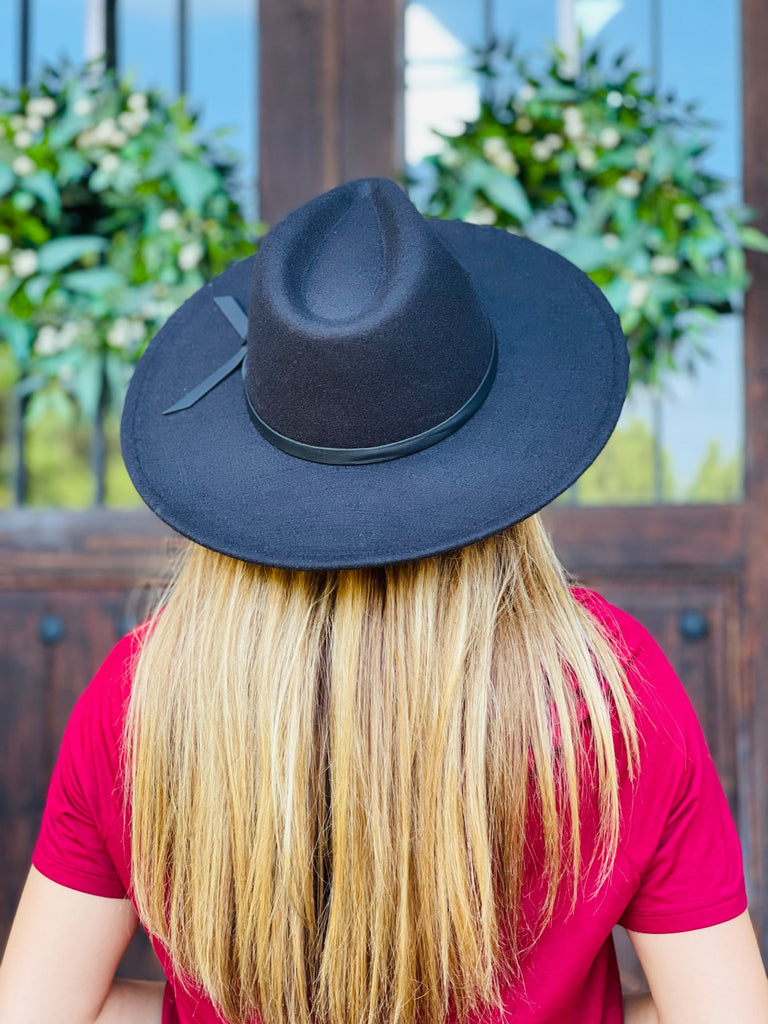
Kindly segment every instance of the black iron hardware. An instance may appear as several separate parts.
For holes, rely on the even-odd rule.
[[[708,635],[709,629],[707,621],[703,613],[697,610],[685,610],[680,614],[679,625],[680,634],[683,639],[687,641],[693,641],[702,639]]]
[[[65,628],[61,619],[56,615],[52,613],[46,613],[41,617],[39,625],[39,637],[42,642],[47,645],[53,645],[61,641],[65,634]]]

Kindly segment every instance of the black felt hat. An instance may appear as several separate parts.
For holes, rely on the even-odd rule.
[[[601,292],[582,271],[552,251],[502,229],[422,217],[399,186],[386,179],[363,179],[337,187],[302,206],[269,231],[255,255],[228,268],[188,299],[160,330],[139,362],[127,394],[122,423],[123,455],[132,480],[149,507],[176,530],[204,546],[246,561],[296,569],[362,567],[425,557],[479,540],[533,514],[573,483],[602,450],[619,417],[627,389],[628,353],[618,318]]]

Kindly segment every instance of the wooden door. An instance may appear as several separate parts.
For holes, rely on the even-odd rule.
[[[145,610],[152,580],[164,562],[171,534],[148,512],[125,513],[103,510],[86,513],[28,509],[1,513],[0,522],[0,774],[0,950],[4,945],[39,828],[48,784],[64,729],[75,701],[115,642],[138,622]],[[121,975],[162,978],[162,973],[145,935],[140,931],[121,963]]]
[[[629,508],[550,507],[543,514],[564,564],[582,581],[637,617],[655,636],[678,671],[701,719],[742,840],[751,913],[764,956],[768,955],[768,595],[768,344],[768,256],[751,255],[748,261],[754,280],[747,297],[745,349],[747,436],[745,501],[736,505]],[[0,939],[1,943],[25,872],[61,730],[76,695],[130,619],[137,600],[129,598],[162,556],[169,533],[147,513],[73,513],[20,510],[0,513],[0,861]],[[399,159],[398,120],[401,103],[398,3],[349,0],[262,0],[262,149],[262,205],[273,217],[338,180],[369,173],[391,174]],[[750,204],[768,212],[768,94],[768,14],[760,0],[743,0],[744,194]],[[623,978],[631,988],[643,981],[630,948],[616,929]],[[324,128],[308,135],[300,167],[294,159],[298,139],[294,127],[305,123],[308,109]],[[126,969],[148,975],[157,969],[140,945]],[[354,69],[355,52],[382,62],[381,68]],[[374,146],[370,138],[375,110],[383,111]]]

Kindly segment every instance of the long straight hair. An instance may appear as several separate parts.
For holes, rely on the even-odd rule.
[[[546,929],[565,878],[572,877],[571,913],[582,868],[579,779],[591,771],[600,829],[590,865],[599,864],[599,887],[611,876],[620,831],[619,776],[612,722],[620,729],[631,780],[639,757],[633,693],[612,635],[577,601],[538,515],[478,543],[426,559],[379,567],[322,571],[293,571],[248,564],[191,544],[161,610],[154,614],[137,660],[126,724],[126,794],[132,813],[132,893],[144,926],[165,945],[180,976],[203,988],[223,1016],[234,1024],[260,1017],[265,1024],[436,1024],[453,1008],[461,1020],[472,1010],[501,1006],[504,987],[520,979],[522,879],[532,800],[539,809],[548,884],[535,935]],[[586,765],[577,704],[583,700],[592,737],[592,762]]]

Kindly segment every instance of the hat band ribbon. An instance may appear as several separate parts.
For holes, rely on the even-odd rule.
[[[188,408],[242,364],[244,385],[243,392],[251,421],[260,433],[274,446],[288,454],[312,462],[335,465],[359,465],[387,461],[414,453],[442,441],[461,427],[480,407],[486,399],[495,378],[498,360],[496,335],[491,326],[492,350],[487,370],[477,388],[465,403],[447,419],[418,434],[382,445],[359,448],[334,448],[307,444],[288,437],[276,431],[261,418],[253,406],[245,388],[246,344],[212,374],[163,413],[168,414]],[[218,307],[244,341],[247,333],[247,317],[235,299],[229,295],[214,298]]]
[[[249,415],[254,425],[271,444],[290,455],[314,462],[335,465],[359,465],[387,461],[414,453],[441,441],[453,433],[475,413],[487,396],[495,375],[497,364],[497,348],[494,333],[491,359],[482,381],[470,398],[450,417],[425,431],[407,438],[377,446],[358,448],[335,448],[312,445],[297,441],[279,433],[269,426],[255,410],[244,387],[244,394]],[[242,367],[245,376],[245,360]]]

